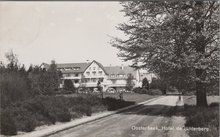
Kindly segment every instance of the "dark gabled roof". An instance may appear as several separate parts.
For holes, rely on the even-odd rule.
[[[107,71],[107,72],[109,75],[114,74],[114,75],[121,74],[126,74],[124,75],[130,74],[135,75],[135,69],[131,67],[127,66],[123,66],[123,69],[122,66],[107,66],[103,68]]]
[[[68,63],[56,64],[58,69],[65,68],[80,68],[77,70],[68,70],[62,71],[61,69],[62,73],[81,73],[85,72],[86,69],[94,62],[98,64],[104,71],[106,73],[107,75],[107,73],[104,68],[102,64],[94,60],[91,62],[87,62],[89,63],[83,62],[85,63]],[[42,63],[43,66],[47,69],[48,69],[50,65],[45,63]]]
[[[83,73],[86,69],[91,63],[92,62],[88,63],[84,62],[86,63],[68,63],[56,64],[58,69],[61,69],[62,73]],[[74,69],[71,70],[64,70],[66,71],[62,70],[62,68],[80,68],[76,70],[72,70]],[[47,69],[48,69],[50,65],[45,63],[42,63],[43,66]]]
[[[83,73],[90,64],[91,63],[64,63],[62,64],[57,64],[57,68],[59,69],[64,68],[80,68],[77,70],[68,70],[62,71],[61,69],[62,72],[67,73]]]

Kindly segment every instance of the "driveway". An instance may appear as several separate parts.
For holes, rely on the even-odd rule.
[[[164,97],[157,99],[153,101],[132,109],[124,111],[124,112],[100,119],[96,121],[75,127],[58,133],[50,136],[53,137],[187,137],[187,135],[182,128],[185,122],[184,117],[179,116],[174,113],[183,106],[182,98],[180,101],[178,96],[164,96]]]

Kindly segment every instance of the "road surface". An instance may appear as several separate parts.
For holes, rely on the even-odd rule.
[[[117,114],[104,118],[82,125],[63,131],[51,136],[52,137],[187,137],[187,134],[181,129],[184,125],[184,118],[176,115],[172,113],[176,108],[183,106],[182,98],[180,101],[178,96],[165,96],[148,103],[121,113]]]

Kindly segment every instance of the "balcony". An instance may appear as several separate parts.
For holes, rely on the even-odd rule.
[[[75,77],[77,76],[65,76],[60,79],[77,79],[79,80],[83,77],[79,76]]]

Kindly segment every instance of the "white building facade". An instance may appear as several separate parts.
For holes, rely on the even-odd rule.
[[[105,67],[100,63],[94,60],[92,62],[82,63],[75,63],[57,64],[57,69],[61,71],[62,73],[62,81],[60,85],[60,87],[62,87],[64,83],[65,79],[71,79],[73,83],[76,88],[85,87],[90,88],[92,89],[97,87],[98,80],[99,81],[100,81],[104,91],[105,91],[110,88],[118,89],[119,88],[124,88],[126,87],[127,79],[129,75],[132,75],[133,79],[134,87],[140,87],[143,79],[145,76],[150,82],[152,78],[152,74],[148,73],[147,71],[141,70],[135,70],[135,69],[128,66],[105,66]],[[42,65],[44,68],[48,68],[50,64],[43,63]]]

